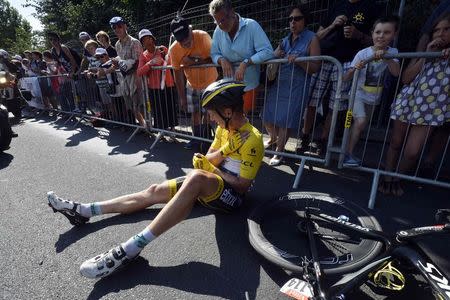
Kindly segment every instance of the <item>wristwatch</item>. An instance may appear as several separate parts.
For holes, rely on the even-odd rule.
[[[249,59],[247,58],[243,60],[243,63],[247,65],[249,64]]]

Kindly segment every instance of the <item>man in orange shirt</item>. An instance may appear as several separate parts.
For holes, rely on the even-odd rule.
[[[169,53],[174,70],[175,80],[181,108],[192,115],[192,130],[194,136],[202,136],[201,111],[200,98],[204,89],[218,78],[218,74],[216,68],[212,67],[208,68],[187,68],[190,66],[211,63],[210,53],[212,42],[211,38],[206,32],[199,30],[193,30],[186,19],[178,17],[171,21],[170,27],[171,31],[177,41],[170,47]],[[194,145],[199,146],[198,141],[192,140],[184,147],[191,150]]]

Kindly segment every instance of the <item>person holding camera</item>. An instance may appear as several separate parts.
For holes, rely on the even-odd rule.
[[[358,51],[371,45],[372,41],[370,32],[373,24],[380,16],[381,10],[377,8],[375,1],[369,0],[340,0],[328,12],[327,16],[320,26],[316,34],[319,39],[321,48],[321,54],[335,57],[343,64],[344,70],[344,74],[348,71],[352,60]],[[319,155],[323,152],[323,149],[327,142],[331,123],[331,119],[337,87],[338,78],[337,66],[333,63],[324,60],[321,70],[312,76],[310,88],[310,100],[304,122],[303,135],[299,151],[302,152],[308,149],[308,145],[311,139],[310,135],[314,124],[316,109],[327,102],[329,108],[325,123],[320,139],[317,143],[317,151]],[[341,93],[348,92],[351,81],[342,84]],[[347,109],[347,103],[341,100],[337,109],[342,111]]]
[[[121,91],[125,104],[127,112],[133,112],[134,116],[142,127],[147,128],[146,122],[143,115],[144,106],[142,86],[141,78],[137,76],[137,69],[139,58],[143,50],[140,41],[132,37],[127,32],[128,28],[127,23],[121,16],[115,16],[110,21],[110,25],[118,39],[115,46],[118,56],[112,59],[113,69],[109,69],[108,73],[119,69],[123,76],[123,81],[120,83]]]

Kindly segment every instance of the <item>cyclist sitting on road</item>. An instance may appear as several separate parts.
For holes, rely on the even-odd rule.
[[[89,278],[98,278],[108,276],[119,267],[124,265],[139,254],[146,245],[172,227],[186,218],[197,201],[212,210],[224,212],[232,212],[239,208],[259,169],[263,157],[264,151],[261,133],[251,125],[243,113],[243,95],[244,85],[231,81],[219,81],[213,83],[206,88],[202,95],[202,106],[207,110],[210,118],[218,124],[214,140],[206,156],[196,153],[193,158],[194,169],[187,176],[165,181],[160,184],[153,184],[148,188],[140,192],[123,196],[108,201],[84,204],[65,200],[57,196],[52,192],[48,192],[48,201],[54,212],[59,212],[66,216],[73,225],[80,225],[86,223],[92,216],[111,213],[132,213],[146,208],[158,203],[167,203],[151,223],[142,231],[125,242],[106,252],[84,262],[80,268],[81,274]]]

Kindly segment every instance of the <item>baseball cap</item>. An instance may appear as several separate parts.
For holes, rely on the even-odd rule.
[[[9,57],[9,53],[5,50],[4,49],[0,49],[0,57],[6,58],[5,59]]]
[[[176,40],[180,42],[187,38],[189,35],[189,24],[187,20],[181,17],[177,17],[171,21],[170,28],[171,33],[173,34]]]
[[[96,49],[94,56],[99,56],[108,54],[107,53],[107,52],[104,48],[100,48],[100,47]]]
[[[155,41],[156,39],[153,34],[152,34],[150,30],[146,29],[142,29],[142,31],[141,29],[138,35],[140,41],[143,37],[147,36],[151,36]]]
[[[19,55],[17,54],[13,56],[13,60],[14,59],[18,61],[22,61],[22,57]]]
[[[120,16],[116,16],[112,18],[111,19],[109,22],[112,27],[112,25],[121,24],[126,24],[125,20],[121,17]]]
[[[89,39],[91,38],[89,34],[86,32],[80,32],[79,35],[79,39]]]

